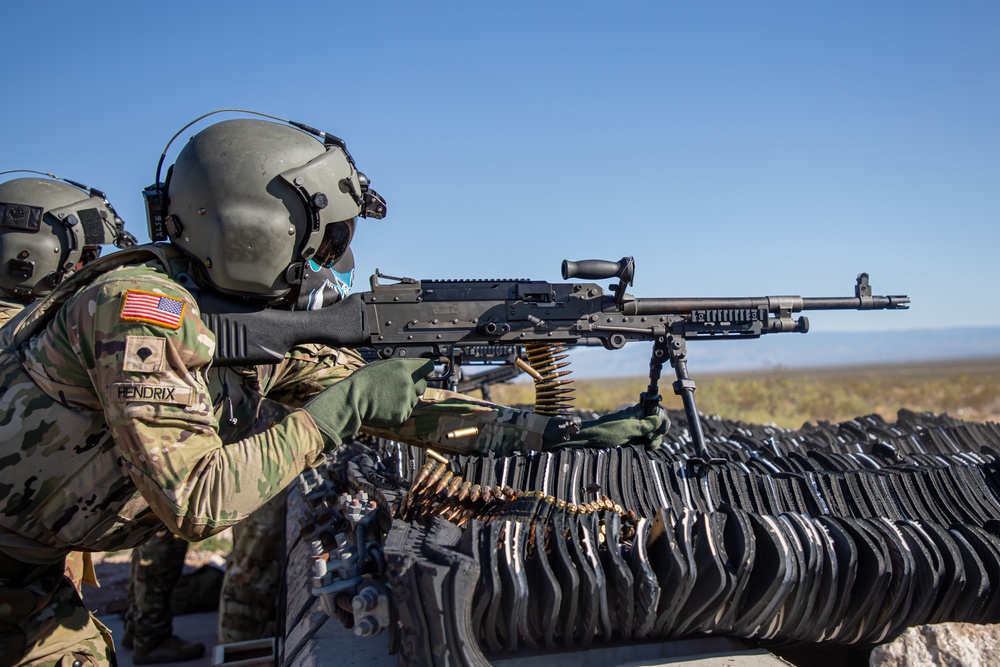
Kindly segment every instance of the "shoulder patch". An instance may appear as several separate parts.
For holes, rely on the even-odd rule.
[[[176,330],[180,327],[187,304],[181,299],[142,290],[128,290],[123,299],[120,314],[122,320],[148,323]]]
[[[128,372],[151,373],[163,370],[165,358],[164,354],[166,339],[154,336],[134,336],[128,335],[126,341],[124,360],[124,370]]]

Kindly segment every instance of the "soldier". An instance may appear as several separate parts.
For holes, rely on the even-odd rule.
[[[104,245],[112,244],[119,248],[135,246],[135,238],[124,230],[124,223],[102,192],[71,180],[32,170],[9,170],[0,174],[27,173],[43,177],[20,177],[0,184],[0,326],[4,325],[35,300],[45,295],[75,269],[99,257]],[[65,572],[79,591],[83,583],[98,585],[89,553],[73,552],[67,557]]]
[[[0,171],[0,176],[16,173],[32,173],[46,178],[28,177],[16,178],[0,184],[0,326],[22,310],[24,306],[47,294],[73,270],[100,256],[103,245],[113,244],[119,248],[135,246],[135,239],[124,228],[124,224],[102,192],[52,174],[27,170]]]
[[[283,573],[281,569],[286,493],[282,493],[268,502],[244,521],[233,527],[234,545],[228,559],[219,602],[217,640],[219,644],[252,640],[275,635],[278,598]],[[346,297],[353,283],[355,266],[353,252],[349,249],[331,268],[308,262],[306,275],[297,290],[297,297],[290,305],[293,310],[315,310],[335,303]],[[257,428],[263,430],[280,421],[288,412],[288,407],[265,399],[258,414]]]
[[[167,662],[178,662],[200,658],[206,652],[204,643],[187,641],[173,634],[173,613],[171,607],[171,596],[182,574],[189,541],[165,528],[155,533],[149,540],[134,549],[131,556],[130,577],[127,594],[128,606],[124,615],[124,633],[120,644],[125,648],[133,651],[132,664],[153,664]]]
[[[358,217],[383,217],[385,202],[369,187],[341,140],[309,128],[268,121],[240,119],[218,122],[193,136],[180,152],[165,184],[152,189],[149,199],[152,238],[170,240],[116,253],[82,268],[0,333],[0,450],[5,474],[0,486],[0,664],[111,664],[114,655],[110,636],[83,605],[75,588],[62,575],[63,560],[71,550],[107,551],[137,546],[163,526],[188,540],[200,540],[236,524],[280,492],[299,473],[361,429],[392,433],[414,444],[444,443],[446,432],[465,424],[479,427],[478,447],[538,449],[563,437],[548,418],[439,392],[424,396],[419,415],[410,416],[425,390],[431,362],[403,359],[364,364],[356,354],[307,344],[293,348],[279,364],[242,368],[210,369],[217,338],[201,321],[198,294],[223,294],[234,300],[273,307],[287,297],[309,260],[329,266],[347,251]],[[263,397],[294,407],[288,416],[259,434],[252,434]],[[661,429],[661,418],[623,420],[620,432],[643,436]]]
[[[279,569],[285,493],[281,493],[233,528],[234,546],[227,565],[222,593],[219,597],[218,643],[228,643],[274,635],[277,597],[281,574]],[[125,632],[120,645],[134,651],[133,664],[179,662],[200,658],[206,649],[202,643],[187,641],[173,634],[172,595],[182,574],[189,542],[165,529],[133,551],[128,592],[128,608],[125,614]],[[337,302],[347,294],[353,281],[355,263],[349,247],[333,267],[324,267],[309,261],[301,283],[293,288],[294,298],[288,301],[294,310],[313,310]],[[281,421],[290,412],[287,407],[269,399],[263,399],[257,415],[255,433],[261,432]]]

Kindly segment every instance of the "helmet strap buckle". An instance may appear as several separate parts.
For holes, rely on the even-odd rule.
[[[285,274],[285,280],[291,285],[296,285],[301,284],[305,270],[305,262],[292,262],[287,268]]]

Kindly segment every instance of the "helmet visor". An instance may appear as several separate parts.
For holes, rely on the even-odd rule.
[[[352,240],[354,228],[354,221],[352,220],[341,221],[328,224],[325,229],[324,234],[316,253],[311,259],[321,266],[331,266],[345,254]]]

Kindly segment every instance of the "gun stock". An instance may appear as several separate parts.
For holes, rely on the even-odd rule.
[[[231,366],[279,363],[294,345],[312,343],[351,348],[361,347],[367,344],[363,295],[355,294],[329,307],[320,310],[292,312],[267,308],[250,308],[241,303],[226,301],[213,294],[206,293],[199,298],[202,320],[216,336],[215,366]]]

